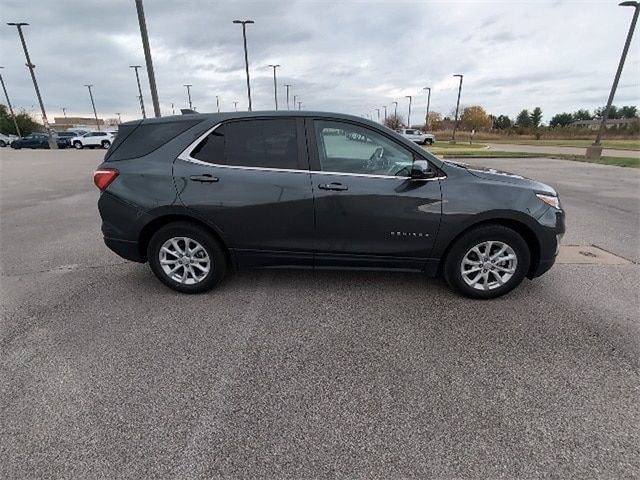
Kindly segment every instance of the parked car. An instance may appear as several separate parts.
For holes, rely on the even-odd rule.
[[[78,133],[69,131],[64,131],[62,132],[57,132],[58,142],[58,147],[61,148],[66,148],[71,146],[71,144],[70,140],[74,137],[78,136]]]
[[[425,133],[418,129],[406,128],[408,129],[400,129],[398,132],[406,138],[416,143],[425,145],[427,144],[432,145],[435,141],[435,136],[432,134]]]
[[[5,147],[10,145],[12,141],[13,140],[10,135],[8,135],[0,133],[0,147]]]
[[[442,161],[409,140],[373,122],[349,115],[287,111],[204,114],[141,120],[122,124],[117,139],[94,174],[94,184],[102,191],[98,203],[106,246],[127,260],[149,263],[156,276],[172,289],[186,293],[202,293],[220,283],[229,268],[294,266],[299,267],[385,269],[409,270],[444,276],[451,287],[473,298],[493,298],[511,291],[526,277],[531,279],[545,273],[554,263],[564,229],[564,214],[556,191],[549,186],[517,175]],[[352,142],[349,137],[366,137],[368,142]]]
[[[38,148],[42,148],[49,149],[48,136],[46,133],[35,133],[35,132],[25,136],[12,141],[10,145],[13,149],[29,148],[34,149]]]
[[[108,149],[111,145],[115,136],[108,132],[89,132],[83,135],[73,137],[68,141],[75,149],[81,149],[85,147],[92,148],[101,148]]]

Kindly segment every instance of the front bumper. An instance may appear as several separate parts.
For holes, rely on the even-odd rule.
[[[542,225],[542,230],[538,236],[540,250],[537,264],[529,273],[528,277],[532,279],[540,276],[547,272],[555,263],[560,247],[560,241],[565,232],[565,210],[549,207],[538,221]]]

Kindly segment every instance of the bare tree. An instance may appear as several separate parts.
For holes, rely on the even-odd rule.
[[[404,124],[404,120],[402,116],[392,114],[387,116],[387,118],[384,123],[387,127],[392,129],[395,130],[402,128]]]

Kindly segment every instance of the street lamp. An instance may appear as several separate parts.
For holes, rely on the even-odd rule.
[[[455,74],[454,77],[459,77],[459,88],[456,107],[455,119],[453,132],[452,137],[452,142],[455,142],[455,136],[458,124],[458,116],[461,91],[463,79],[463,75],[461,74]]]
[[[62,109],[64,118],[67,118],[66,111],[66,107],[61,107]]]
[[[376,108],[375,110],[377,111],[377,120],[379,124],[380,121],[380,108]]]
[[[8,106],[16,131],[17,135],[20,137],[22,136],[20,132],[16,118],[11,104],[9,98],[4,81],[1,74],[0,75],[0,82],[2,86]],[[0,70],[1,69],[5,68],[0,66]]]
[[[298,110],[302,110],[301,109],[302,102],[300,101],[298,101]]]
[[[154,113],[155,117],[160,117],[161,115],[155,78],[149,43],[148,35],[142,0],[135,0],[136,7],[144,53],[147,70],[147,75],[149,80],[150,92],[154,109]]]
[[[96,124],[98,131],[100,131],[100,127],[94,101],[92,93],[92,89],[93,85],[85,85],[87,84],[83,85],[88,88],[91,101],[95,119],[96,120]]]
[[[143,97],[140,82],[138,70],[142,66],[138,65],[130,65],[130,68],[134,68],[135,72],[139,94],[140,105],[143,118],[147,119],[146,118],[146,114],[144,106]]]
[[[636,1],[623,1],[618,6],[631,6],[635,8],[630,27],[615,76],[602,119],[600,124],[595,142],[591,146],[586,149],[586,158],[600,158],[602,151],[601,140],[606,124],[618,84],[624,65],[638,18],[640,11],[640,2]]]
[[[192,86],[192,84],[185,84],[182,86],[185,86],[187,90],[188,97],[189,109],[192,110],[192,101],[191,96],[190,89]]]
[[[174,103],[171,103],[172,113],[172,115],[175,115],[175,112]]]
[[[219,97],[220,96],[216,95],[216,100],[217,112],[220,113],[220,110]]]
[[[27,61],[26,66],[29,68],[36,93],[41,109],[44,126],[48,133],[48,142],[50,149],[58,149],[57,143],[53,138],[52,132],[47,119],[44,106],[34,72],[35,65],[31,62],[22,30],[22,26],[27,26],[30,24],[23,22],[12,22],[6,24],[10,26],[16,26],[23,48],[26,60]]]
[[[429,116],[430,104],[431,88],[429,87],[424,87],[423,90],[428,90],[427,110],[426,115],[425,125],[425,129],[428,130],[429,124]]]
[[[397,109],[398,103],[397,101],[393,101],[395,102],[391,102],[393,103],[395,107],[394,108],[394,116],[397,117]]]
[[[273,65],[270,64],[269,67],[273,68],[273,72],[274,90],[275,108],[277,112],[278,109],[277,86],[276,73],[276,69],[281,66],[279,64]]]
[[[411,128],[411,124],[410,120],[411,116],[411,112],[412,96],[410,95],[404,97],[409,99],[408,109],[408,113],[407,128]]]
[[[242,25],[243,38],[244,50],[245,61],[246,73],[247,84],[248,102],[248,111],[252,111],[251,93],[250,86],[250,80],[249,69],[247,48],[246,31],[246,25],[256,23],[252,20],[234,20],[233,23]]]
[[[294,110],[295,110],[297,95],[294,95],[293,98],[293,106]]]
[[[385,105],[381,107],[384,108],[384,120],[386,123],[387,117],[387,106]]]
[[[118,124],[122,123],[121,122],[121,114],[120,112],[116,112],[116,113],[118,117]]]
[[[238,101],[234,101],[233,103],[234,103],[236,113],[238,111],[237,107],[238,103]]]
[[[290,109],[289,104],[289,90],[291,86],[290,84],[286,84],[284,85],[286,88],[286,94],[287,110],[289,110]]]

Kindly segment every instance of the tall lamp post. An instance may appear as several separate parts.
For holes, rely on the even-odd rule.
[[[375,110],[377,111],[377,120],[379,124],[380,122],[380,108],[376,108]]]
[[[273,68],[273,72],[274,90],[275,109],[277,112],[278,108],[277,85],[276,73],[276,69],[281,66],[278,64],[274,65],[269,65],[269,67]]]
[[[14,125],[17,134],[20,138],[22,136],[20,131],[18,125],[8,94],[6,88],[2,75],[0,73],[0,82],[2,86],[8,106]],[[5,67],[0,67],[0,69],[4,68]]]
[[[136,7],[144,53],[147,70],[147,75],[149,80],[150,90],[154,111],[155,117],[160,117],[161,115],[153,65],[151,55],[144,11],[142,0],[135,0]]]
[[[234,103],[236,113],[238,111],[237,107],[238,103],[238,101],[234,101],[233,103]]]
[[[22,30],[22,26],[27,26],[30,24],[23,22],[11,22],[6,25],[17,27],[18,32],[23,48],[25,56],[27,62],[26,65],[29,69],[40,106],[41,109],[44,126],[48,133],[48,142],[50,149],[58,149],[57,143],[53,138],[52,132],[47,118],[44,106],[34,72],[35,65],[31,62]]]
[[[424,87],[423,90],[428,90],[427,110],[426,112],[425,123],[425,129],[428,130],[429,124],[429,116],[430,104],[431,88],[429,87]]]
[[[410,95],[406,96],[405,97],[409,99],[408,109],[408,113],[407,128],[411,128],[411,121],[410,123],[411,114],[412,96]]]
[[[586,149],[586,157],[592,159],[600,158],[602,151],[601,141],[604,130],[606,127],[606,123],[624,65],[638,18],[640,11],[640,2],[636,1],[623,1],[618,6],[631,6],[635,8],[630,27],[615,76],[605,109],[603,113],[597,136],[594,143]]]
[[[290,84],[285,84],[286,91],[286,95],[287,109],[288,111],[290,109],[289,102],[289,90],[291,86]]]
[[[294,95],[293,98],[293,108],[295,111],[296,104],[296,100],[298,95]]]
[[[121,114],[120,112],[116,112],[116,113],[118,117],[118,124],[122,123],[121,122]]]
[[[192,101],[191,96],[190,89],[192,86],[192,84],[186,84],[182,86],[184,86],[186,87],[188,96],[189,109],[192,110]]]
[[[246,31],[246,25],[256,23],[252,20],[234,20],[233,23],[242,25],[243,38],[244,50],[245,61],[246,75],[247,84],[248,104],[248,111],[252,111],[252,106],[250,85],[250,81],[249,68],[247,48]]]
[[[384,108],[384,120],[386,123],[387,117],[387,106],[385,105],[381,107]]]
[[[139,76],[138,69],[142,67],[139,65],[131,65],[130,68],[134,68],[139,92],[139,97],[142,116],[146,119],[146,114],[144,106],[143,98]]]
[[[220,113],[220,108],[219,97],[220,96],[216,95],[216,102],[217,112]]]
[[[398,103],[399,102],[396,101],[392,102],[394,105],[394,116],[397,117],[397,109]]]
[[[96,110],[94,100],[92,93],[92,89],[93,85],[83,85],[88,88],[91,101],[94,114],[94,117],[96,121],[96,125],[99,132],[100,131],[100,127]]]
[[[66,107],[61,107],[62,109],[63,114],[64,118],[67,118],[66,111]]]
[[[458,92],[456,108],[454,126],[452,137],[452,142],[455,142],[455,136],[458,124],[458,116],[461,91],[463,79],[463,75],[461,74],[455,74],[454,77],[459,77],[459,88]]]
[[[302,110],[301,109],[302,102],[300,101],[298,101],[298,110]]]

